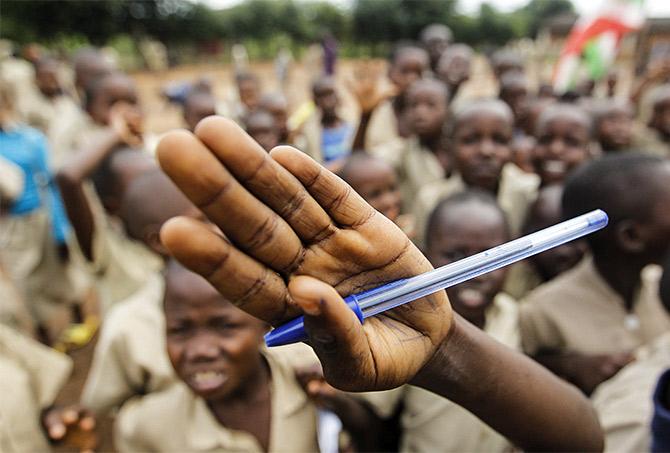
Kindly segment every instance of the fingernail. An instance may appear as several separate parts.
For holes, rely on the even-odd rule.
[[[90,417],[86,417],[80,421],[79,426],[82,430],[89,431],[94,429],[96,423],[94,418]]]
[[[52,426],[49,428],[49,434],[52,439],[60,439],[65,435],[66,429],[64,425],[61,424],[57,424]]]
[[[322,300],[306,299],[300,299],[296,301],[301,308],[305,314],[312,316],[319,316],[321,313],[321,306]]]
[[[67,410],[63,412],[62,418],[65,423],[72,423],[76,421],[77,419],[77,412],[73,410]]]

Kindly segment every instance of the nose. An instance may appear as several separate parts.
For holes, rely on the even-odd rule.
[[[558,138],[554,138],[550,143],[548,147],[548,149],[550,156],[554,157],[558,157],[562,156],[564,149],[564,143],[562,139]]]
[[[493,156],[495,149],[495,145],[492,139],[490,138],[484,138],[481,143],[480,146],[480,152],[483,156],[488,157],[489,157]]]
[[[219,356],[219,348],[215,339],[211,334],[200,334],[191,339],[188,344],[186,350],[186,357],[188,361],[197,362],[206,362],[214,360]]]

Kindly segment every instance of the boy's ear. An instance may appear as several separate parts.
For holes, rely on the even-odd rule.
[[[628,253],[642,253],[646,248],[646,243],[637,223],[632,220],[624,220],[615,225],[615,237],[621,249]]]

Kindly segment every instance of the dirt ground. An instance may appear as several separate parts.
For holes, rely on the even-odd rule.
[[[232,66],[223,64],[207,64],[209,65],[182,66],[159,73],[139,72],[132,74],[139,87],[141,103],[146,115],[146,128],[148,132],[158,134],[183,126],[179,108],[166,102],[160,95],[161,88],[170,82],[193,81],[204,76],[212,81],[217,99],[224,102],[234,97],[234,78]],[[345,80],[354,78],[355,71],[363,65],[371,65],[382,81],[386,73],[386,63],[382,60],[344,60],[338,62],[336,81],[337,79],[343,111],[356,114],[355,101],[347,90]],[[316,77],[315,71],[302,64],[294,64],[291,68],[285,94],[291,111],[310,98],[311,81]],[[471,81],[463,88],[464,94],[480,96],[495,95],[495,87],[488,66],[483,58],[479,57],[474,61]],[[263,93],[280,91],[280,86],[275,74],[272,62],[250,64],[249,70],[260,78]]]

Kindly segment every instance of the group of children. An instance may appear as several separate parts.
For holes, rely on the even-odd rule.
[[[315,354],[304,344],[267,350],[262,339],[270,326],[236,308],[201,277],[172,259],[160,239],[161,226],[176,215],[198,220],[230,215],[215,204],[226,198],[245,199],[238,186],[218,181],[203,160],[201,173],[173,182],[156,163],[135,82],[98,49],[83,49],[73,56],[70,67],[48,55],[0,59],[0,370],[0,451],[37,451],[60,443],[83,451],[97,448],[124,451],[371,451],[504,451],[515,446],[461,406],[411,384],[387,391],[357,394],[338,391],[323,381]],[[236,120],[266,152],[280,145],[294,145],[343,179],[374,208],[400,227],[436,268],[594,209],[605,209],[611,222],[604,231],[446,290],[455,313],[509,348],[520,350],[592,398],[605,434],[607,451],[649,450],[652,440],[652,398],[659,376],[670,367],[670,209],[670,71],[652,63],[629,97],[595,97],[579,90],[560,96],[545,87],[535,90],[525,73],[521,56],[503,48],[488,58],[497,98],[474,98],[467,93],[476,52],[465,44],[453,43],[450,29],[435,23],[422,32],[419,43],[400,43],[389,56],[387,77],[362,70],[349,85],[359,115],[341,109],[340,79],[325,74],[312,81],[310,102],[294,110],[282,93],[263,93],[257,76],[246,71],[236,74],[237,100],[223,109],[207,79],[164,90],[166,97],[181,106],[185,128],[192,133],[203,118],[218,114]],[[266,248],[277,224],[237,228],[254,247]],[[195,201],[198,187],[221,182],[221,192]],[[656,405],[667,412],[667,377],[657,392]],[[249,302],[264,295],[263,284],[251,284]],[[184,159],[199,162],[184,138]],[[271,250],[263,251],[271,260],[292,260]],[[65,69],[72,70],[72,84],[63,82]],[[193,185],[193,193],[181,193],[178,186]],[[67,378],[74,369],[81,382]]]

